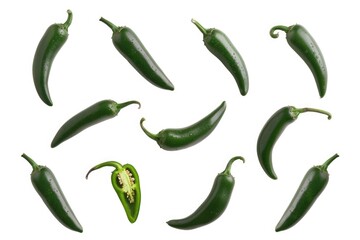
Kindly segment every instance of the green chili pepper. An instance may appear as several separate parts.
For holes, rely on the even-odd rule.
[[[81,225],[78,221],[66,199],[60,187],[54,174],[49,168],[45,166],[37,165],[34,160],[33,160],[25,154],[22,154],[22,157],[28,161],[31,165],[33,169],[31,176],[31,181],[33,186],[48,208],[57,220],[66,227],[70,229],[78,232],[82,232],[83,230]]]
[[[123,26],[120,27],[115,25],[102,17],[99,20],[112,29],[113,33],[112,38],[113,43],[115,47],[126,60],[147,80],[154,85],[160,88],[168,90],[174,90],[174,86],[166,76],[154,60],[138,37],[129,27]]]
[[[243,157],[237,156],[230,159],[224,171],[218,174],[214,181],[212,188],[209,194],[202,204],[190,215],[186,218],[173,220],[168,221],[167,224],[172,227],[185,230],[188,230],[204,226],[214,221],[220,217],[223,213],[227,207],[231,197],[235,182],[235,178],[231,174],[231,166],[234,161],[239,159],[245,161]]]
[[[277,38],[279,33],[275,33],[276,30],[280,30],[286,32],[287,41],[291,48],[300,56],[310,69],[315,79],[317,86],[318,91],[321,98],[325,95],[327,87],[327,70],[324,58],[320,49],[317,44],[313,38],[303,26],[297,24],[288,27],[279,25],[280,26],[275,26],[270,30],[270,34],[272,38]]]
[[[37,47],[33,61],[33,68],[32,70],[35,87],[39,96],[43,102],[50,106],[54,105],[50,97],[48,85],[48,80],[52,64],[54,59],[59,51],[65,43],[68,37],[68,29],[72,21],[72,12],[68,9],[68,18],[64,24],[53,24],[49,26],[39,43]]]
[[[71,118],[63,124],[56,134],[52,141],[51,146],[53,148],[65,141],[76,135],[87,128],[101,122],[112,118],[118,115],[119,111],[123,108],[131,104],[138,104],[140,109],[141,104],[137,101],[130,101],[122,103],[118,103],[112,100],[103,100],[94,104],[80,112]]]
[[[327,170],[332,161],[336,159],[340,155],[336,154],[323,164],[319,166],[315,166],[309,169],[302,181],[292,200],[289,205],[276,227],[276,232],[285,230],[290,228],[299,222],[306,214],[323,191],[325,188],[329,180],[329,174]]]
[[[203,34],[203,40],[205,45],[210,52],[221,61],[228,70],[232,74],[235,79],[241,94],[241,95],[245,96],[247,94],[249,86],[248,73],[244,62],[241,56],[238,51],[228,37],[221,31],[214,28],[206,29],[195,20],[193,18],[192,21],[196,26]]]
[[[129,164],[121,165],[120,163],[113,161],[109,161],[97,165],[90,169],[86,176],[87,180],[89,173],[105,166],[110,166],[116,169],[112,172],[111,179],[112,185],[120,200],[123,206],[127,216],[128,220],[132,223],[136,221],[139,213],[141,200],[140,180],[138,174],[136,170],[133,166]]]
[[[145,118],[141,118],[140,125],[146,135],[157,142],[160,147],[165,150],[178,150],[186,148],[194,145],[198,143],[207,137],[214,130],[221,119],[226,109],[226,103],[225,100],[222,104],[202,119],[188,127],[175,129],[171,128],[162,130],[157,134],[150,133],[143,125]]]
[[[272,164],[272,151],[275,144],[278,139],[287,126],[291,123],[295,121],[300,114],[306,112],[315,112],[327,115],[329,120],[331,118],[331,114],[325,111],[319,109],[309,108],[296,108],[292,106],[288,106],[280,109],[271,116],[264,126],[259,135],[257,143],[257,154],[261,165],[263,169],[268,176],[273,179],[278,179],[274,171]]]

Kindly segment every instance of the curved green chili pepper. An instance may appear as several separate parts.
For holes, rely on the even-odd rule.
[[[140,182],[138,174],[136,170],[133,166],[129,164],[121,165],[120,163],[113,161],[109,161],[97,165],[90,169],[86,175],[86,180],[91,172],[105,166],[110,166],[116,169],[112,172],[111,179],[112,185],[120,200],[123,206],[127,216],[128,220],[132,223],[136,221],[139,213],[141,201],[141,197]]]
[[[244,157],[238,156],[232,158],[228,163],[224,171],[218,174],[215,179],[211,190],[209,194],[202,204],[190,215],[186,218],[173,220],[168,221],[167,224],[172,227],[185,230],[188,230],[196,228],[201,227],[214,221],[220,217],[223,213],[227,207],[231,197],[235,182],[234,178],[231,174],[231,166],[234,161],[239,159],[245,162]]]
[[[273,179],[278,179],[273,169],[272,162],[272,151],[275,144],[278,139],[284,130],[288,125],[296,120],[299,114],[306,112],[315,112],[327,115],[329,120],[331,118],[331,114],[325,111],[319,109],[309,108],[296,108],[292,106],[288,106],[280,109],[271,116],[264,126],[259,135],[257,143],[257,154],[261,165],[263,169],[268,176]]]
[[[135,33],[129,28],[125,26],[120,27],[115,25],[102,17],[99,20],[112,29],[113,33],[112,38],[113,43],[115,47],[126,60],[147,80],[154,85],[160,88],[168,90],[174,90],[174,86],[166,76],[154,60]]]
[[[300,185],[288,207],[279,222],[275,228],[276,232],[288,229],[298,223],[306,214],[323,191],[325,188],[329,180],[329,174],[327,170],[332,161],[336,159],[340,155],[336,154],[323,164],[319,166],[315,166],[309,169],[302,181]]]
[[[204,139],[215,129],[217,125],[220,121],[226,109],[226,102],[223,100],[222,104],[202,119],[188,127],[175,129],[171,128],[162,130],[157,134],[150,133],[143,125],[145,118],[141,118],[140,125],[146,135],[157,142],[160,147],[165,150],[178,150],[186,148],[194,145],[198,143]]]
[[[293,50],[300,56],[310,69],[315,79],[317,86],[318,91],[321,98],[325,95],[327,87],[327,70],[324,58],[320,49],[317,44],[313,38],[303,26],[297,24],[288,27],[280,25],[279,26],[275,26],[270,30],[270,34],[272,38],[277,38],[279,33],[275,33],[276,30],[280,30],[286,32],[286,38],[288,43]]]
[[[71,118],[63,124],[56,134],[51,143],[51,147],[53,148],[65,141],[76,135],[87,128],[101,122],[112,118],[118,115],[119,111],[123,108],[131,104],[138,104],[140,109],[141,104],[137,101],[130,101],[122,103],[118,103],[112,100],[103,100],[94,104],[80,112]]]
[[[33,170],[31,174],[31,181],[33,186],[46,205],[50,211],[58,221],[66,227],[70,229],[78,232],[82,232],[83,230],[81,225],[77,219],[66,199],[60,187],[54,174],[48,167],[39,165],[33,160],[25,154],[22,154],[22,157],[28,161],[32,165]]]
[[[219,59],[230,72],[235,79],[241,94],[241,95],[245,96],[247,94],[249,86],[248,73],[244,62],[241,56],[238,51],[227,36],[221,31],[214,28],[206,29],[195,20],[193,18],[192,21],[196,26],[203,34],[203,40],[205,45],[210,52]]]
[[[33,61],[32,71],[35,87],[39,96],[43,102],[50,106],[54,105],[50,97],[48,86],[48,80],[52,64],[54,59],[59,51],[65,43],[68,37],[68,29],[72,21],[72,12],[68,9],[68,18],[64,24],[53,24],[49,26],[39,43],[37,47]]]

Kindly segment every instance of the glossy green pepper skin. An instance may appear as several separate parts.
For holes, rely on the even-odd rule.
[[[171,220],[167,222],[168,225],[175,228],[184,230],[188,230],[204,226],[216,220],[223,214],[227,207],[231,197],[235,182],[235,178],[231,174],[231,169],[232,163],[236,160],[241,159],[244,163],[244,158],[238,156],[229,160],[229,161],[224,171],[218,174],[215,179],[211,190],[209,194],[202,204],[190,215],[187,218]]]
[[[327,185],[329,180],[329,174],[327,170],[332,161],[336,159],[340,155],[336,154],[330,158],[323,164],[319,166],[315,166],[309,169],[305,175],[300,185],[288,207],[284,213],[282,217],[278,223],[275,229],[276,232],[282,231],[290,228],[299,222],[306,214],[323,191]]]
[[[103,121],[113,118],[118,115],[119,111],[125,107],[131,104],[138,104],[140,109],[140,103],[137,101],[130,101],[122,103],[118,103],[112,100],[103,100],[94,104],[80,112],[71,118],[63,124],[54,137],[51,143],[51,147],[53,148],[81,132],[87,128]]]
[[[296,108],[292,106],[287,106],[280,109],[273,114],[268,120],[262,129],[259,135],[257,143],[257,152],[258,158],[262,168],[269,177],[273,179],[278,179],[273,168],[272,159],[272,152],[275,144],[281,135],[288,125],[295,121],[301,113],[308,112],[316,112],[327,115],[329,120],[331,118],[331,114],[325,111],[319,109],[309,108]]]
[[[48,80],[52,64],[57,54],[62,47],[68,39],[68,29],[72,21],[72,12],[68,9],[68,17],[65,23],[61,24],[53,24],[50,26],[48,28],[41,39],[37,47],[33,61],[32,71],[34,84],[37,92],[42,101],[49,106],[53,105],[50,95],[48,85]]]
[[[318,91],[321,98],[325,95],[327,88],[327,69],[324,58],[320,49],[313,37],[309,33],[304,27],[298,24],[296,24],[288,27],[280,25],[278,26],[274,26],[270,31],[271,37],[276,38],[278,37],[278,33],[275,33],[275,31],[280,30],[286,32],[286,38],[288,43],[293,50],[300,56],[310,69],[315,79]]]
[[[72,210],[63,193],[54,174],[48,167],[39,165],[33,160],[25,154],[22,154],[22,157],[28,161],[31,165],[33,169],[31,176],[31,181],[33,186],[45,204],[53,215],[61,224],[70,229],[82,233],[83,229]]]
[[[142,118],[140,122],[141,127],[145,134],[152,139],[155,140],[162,149],[171,151],[176,150],[184,149],[188,147],[192,146],[198,143],[207,137],[216,127],[220,121],[226,109],[226,103],[224,100],[218,107],[206,116],[197,122],[189,126],[182,128],[176,128],[163,129],[157,134],[150,133],[143,125],[145,118]]]
[[[124,58],[147,80],[154,85],[162,89],[169,90],[174,90],[174,86],[166,76],[152,57],[138,37],[129,27],[123,26],[120,27],[115,25],[102,17],[99,20],[112,29],[113,33],[112,38],[113,43],[115,47]]]
[[[240,54],[236,48],[227,36],[221,31],[215,28],[206,29],[195,20],[193,18],[192,21],[196,26],[203,34],[203,40],[206,47],[214,56],[218,58],[233,76],[237,84],[240,91],[241,95],[245,96],[247,94],[249,87],[249,81],[247,69],[244,61]]]
[[[121,165],[120,163],[113,161],[109,161],[97,165],[90,169],[86,176],[86,180],[89,174],[93,171],[106,166],[114,167],[116,169],[112,172],[111,179],[112,185],[120,200],[123,206],[127,216],[128,220],[133,223],[137,220],[140,209],[141,200],[141,196],[140,181],[139,176],[136,170],[133,166],[129,164]]]

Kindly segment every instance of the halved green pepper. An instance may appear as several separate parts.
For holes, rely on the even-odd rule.
[[[105,166],[110,166],[115,168],[111,176],[111,180],[113,187],[119,198],[123,206],[127,216],[128,220],[132,223],[136,221],[139,213],[141,200],[141,196],[140,183],[138,174],[136,170],[133,166],[129,164],[121,165],[120,163],[113,161],[107,161],[99,164],[90,169],[86,175],[86,180],[91,172]]]

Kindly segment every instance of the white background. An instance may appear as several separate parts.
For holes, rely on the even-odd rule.
[[[359,131],[358,94],[359,16],[355,1],[235,1],[108,1],[57,1],[1,1],[0,87],[1,119],[1,169],[0,239],[18,239],[22,238],[55,239],[203,239],[208,237],[250,239],[358,239],[359,189],[359,168],[358,139]],[[185,217],[194,211],[207,196],[217,173],[221,172],[230,158],[237,155],[245,156],[246,163],[235,162],[232,169],[236,182],[231,200],[225,213],[212,224],[194,230],[184,231],[168,227],[166,220]],[[117,25],[126,25],[134,30],[175,87],[173,92],[154,87],[140,76],[115,49],[111,40],[111,30],[98,19],[103,16]],[[54,106],[49,108],[38,97],[32,79],[32,60],[39,41],[49,24],[66,21],[66,9],[72,9],[74,16],[68,40],[55,59],[49,81],[49,87]],[[307,170],[314,165],[320,164],[337,152],[341,156],[329,166],[330,178],[329,184],[307,215],[295,227],[277,234],[274,229]],[[31,166],[20,155],[26,153],[41,165],[46,165],[53,170],[67,198],[84,229],[82,234],[65,229],[50,213],[33,188],[30,181]],[[145,127],[155,133],[164,128],[187,126],[197,121],[218,106],[224,99],[227,103],[227,109],[221,121],[213,133],[201,143],[185,150],[170,152],[160,149],[155,142],[144,135],[139,126],[140,117],[146,117]],[[329,121],[323,115],[311,113],[300,115],[297,121],[288,127],[277,143],[273,152],[274,166],[279,180],[269,179],[261,168],[256,155],[256,141],[262,126],[275,111],[286,105],[321,108],[332,113],[333,119]],[[269,29],[275,25],[291,25],[297,23],[302,24],[315,38],[325,57],[329,74],[327,94],[320,100],[311,71],[288,45],[282,32],[276,41],[269,36]],[[203,45],[201,32],[190,22],[193,17],[206,28],[215,27],[225,32],[238,49],[246,63],[250,78],[250,88],[246,97],[241,96],[233,78],[225,68]],[[122,110],[117,117],[88,129],[54,149],[50,149],[50,143],[58,128],[69,118],[83,109],[102,99],[112,99],[119,102],[138,100],[143,104],[140,110],[134,105]],[[141,209],[137,222],[131,225],[110,183],[111,167],[93,172],[87,181],[84,174],[94,165],[109,160],[132,164],[136,167],[140,176],[142,191]]]

